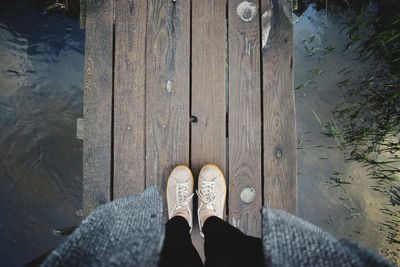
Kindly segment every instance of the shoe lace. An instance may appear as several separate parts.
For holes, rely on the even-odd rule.
[[[177,201],[175,206],[173,210],[174,211],[178,209],[187,207],[189,203],[189,201],[193,198],[194,194],[188,195],[188,181],[184,181],[186,182],[177,182],[176,187],[176,197]]]
[[[206,205],[212,205],[213,209],[214,209],[214,206],[211,204],[213,204],[216,198],[215,191],[216,182],[215,184],[215,177],[213,180],[209,181],[204,180],[202,183],[202,188],[196,191],[199,198],[203,203],[201,203],[201,205],[205,204]]]

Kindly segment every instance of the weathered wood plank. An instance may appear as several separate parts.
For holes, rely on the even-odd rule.
[[[114,73],[115,77],[114,86],[114,153],[113,190],[114,198],[142,192],[145,186],[145,61],[146,27],[147,1],[143,0],[132,1],[128,0],[115,0],[115,66]]]
[[[76,138],[80,140],[83,140],[84,138],[84,123],[83,118],[78,118],[76,122],[77,122],[76,127],[77,128],[76,131]]]
[[[111,149],[112,93],[113,80],[112,82],[113,71],[112,67],[113,55],[113,8],[112,1],[102,0],[87,0],[87,7],[85,53],[85,79],[84,102],[84,118],[85,124],[84,131],[83,154],[83,198],[84,214],[86,215],[96,207],[110,200]]]
[[[197,117],[197,122],[192,123],[191,138],[191,168],[196,178],[201,167],[208,163],[213,163],[219,166],[224,173],[226,173],[226,88],[225,83],[226,79],[225,70],[226,12],[226,4],[225,0],[201,0],[203,1],[192,1],[192,93],[191,98],[192,102],[191,111],[192,115]],[[203,248],[204,239],[201,238],[198,231],[192,231],[192,238],[194,244],[203,257]]]
[[[262,16],[262,33],[263,39],[262,43],[263,85],[263,107],[264,129],[264,201],[266,206],[283,209],[295,214],[297,213],[297,189],[296,166],[296,149],[295,116],[293,86],[293,28],[291,20],[292,13],[291,0],[261,0]]]
[[[260,42],[259,13],[258,0],[246,1],[234,0],[228,2],[228,9],[229,67],[229,212],[230,222],[247,234],[254,236],[261,236],[261,219],[260,210],[262,206],[261,143],[261,99],[260,76]],[[248,203],[243,202],[240,197],[246,194]]]
[[[189,123],[190,57],[190,1],[177,1],[149,0],[148,4],[146,68],[146,186],[155,184],[159,185],[164,195],[167,178],[176,164],[189,164]]]
[[[213,163],[219,166],[225,174],[226,162],[226,122],[225,57],[225,48],[226,31],[225,12],[226,6],[224,0],[205,0],[203,1],[194,1],[192,9],[192,105],[192,115],[197,117],[197,123],[192,123],[191,154],[191,166],[193,171],[197,174],[202,166],[208,163]]]
[[[80,28],[83,29],[85,28],[86,24],[86,0],[81,0],[79,1],[80,9],[79,7],[80,11]]]

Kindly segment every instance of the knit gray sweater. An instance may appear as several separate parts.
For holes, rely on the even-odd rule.
[[[162,200],[158,189],[154,186],[149,188],[142,193],[119,199],[101,206],[88,216],[66,241],[51,253],[42,266],[139,266],[143,267],[157,266],[164,239],[164,231],[165,219]],[[356,243],[337,239],[321,229],[313,225],[285,212],[267,208],[263,208],[262,237],[265,259],[265,266],[321,266],[325,267],[348,266],[393,266],[382,258]]]

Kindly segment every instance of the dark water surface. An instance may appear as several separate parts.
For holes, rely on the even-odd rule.
[[[82,180],[82,142],[76,139],[76,119],[82,117],[84,49],[84,31],[79,29],[79,22],[56,14],[43,14],[22,4],[4,4],[0,5],[0,236],[0,266],[20,266],[59,244],[64,239],[52,235],[51,229],[74,226],[82,219],[75,213],[81,208]],[[325,135],[315,115],[324,121],[331,119],[336,106],[347,99],[345,91],[337,85],[346,78],[341,69],[350,67],[352,77],[364,77],[380,64],[358,61],[356,52],[346,48],[349,41],[346,31],[346,22],[354,13],[348,12],[318,11],[311,5],[301,17],[296,18],[294,25],[295,67],[295,86],[304,85],[296,90],[296,102],[298,143],[299,215],[338,236],[358,240],[375,250],[387,256],[397,249],[386,242],[387,234],[381,224],[386,220],[381,208],[387,204],[387,197],[373,190],[374,181],[368,178],[367,166],[347,160],[349,151],[340,148],[335,140]],[[340,179],[349,182],[339,187],[334,182]],[[327,53],[324,49],[331,46],[336,48]]]
[[[0,266],[20,266],[57,245],[63,239],[52,235],[51,230],[55,228],[66,227],[78,224],[81,219],[75,213],[81,207],[82,143],[76,139],[76,119],[82,116],[83,91],[82,86],[84,58],[84,31],[80,30],[78,21],[54,14],[43,14],[23,4],[3,4],[0,13],[0,182]]]

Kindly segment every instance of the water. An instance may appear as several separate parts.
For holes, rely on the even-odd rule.
[[[0,10],[0,104],[0,180],[0,266],[19,266],[56,246],[63,239],[52,235],[51,230],[55,228],[69,227],[79,223],[80,217],[75,214],[81,208],[82,142],[76,139],[76,119],[82,117],[84,46],[84,32],[79,29],[78,22],[59,15],[42,14],[21,4],[2,4],[7,7]],[[332,111],[347,98],[347,90],[337,85],[349,75],[353,77],[364,76],[379,65],[375,62],[358,62],[356,53],[350,50],[342,51],[349,44],[344,25],[350,13],[317,10],[311,5],[294,25],[295,39],[295,86],[308,82],[296,90],[296,104],[298,141],[299,215],[339,237],[356,239],[378,252],[390,257],[395,248],[386,241],[387,232],[382,225],[386,218],[381,209],[388,201],[386,196],[371,189],[376,182],[369,178],[367,168],[356,162],[346,160],[350,151],[339,149],[337,140],[326,136],[315,114],[324,122],[335,117]],[[351,183],[338,187],[335,178]],[[345,67],[351,67],[351,74],[339,73]],[[312,55],[311,47],[323,48]],[[336,49],[328,52],[322,50],[330,50],[330,45]]]
[[[9,4],[6,9],[2,8],[0,15],[0,175],[1,182],[0,193],[0,266],[20,266],[57,245],[63,239],[52,235],[51,230],[55,228],[68,227],[79,223],[80,218],[74,214],[81,208],[82,144],[75,136],[76,130],[76,119],[82,116],[83,91],[82,87],[84,56],[84,31],[80,30],[78,22],[55,14],[47,15],[33,10],[22,4]]]
[[[348,47],[349,41],[346,24],[355,13],[332,9],[317,11],[312,4],[297,21],[294,25],[295,61],[295,88],[298,142],[299,215],[311,222],[327,230],[338,237],[358,240],[372,249],[395,261],[400,254],[398,244],[389,244],[386,239],[389,231],[381,224],[392,218],[381,211],[389,202],[388,197],[380,192],[373,190],[377,182],[371,178],[368,166],[349,160],[351,149],[343,147],[341,138],[335,139],[324,134],[328,131],[322,126],[332,118],[337,124],[339,129],[343,127],[334,112],[341,104],[350,102],[348,86],[342,86],[344,81],[348,80],[355,81],[361,77],[367,77],[377,70],[385,67],[384,62],[371,61],[361,62],[354,48]],[[372,4],[366,11],[372,13],[376,11]],[[337,181],[344,182],[340,187]]]

